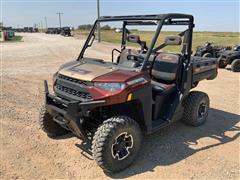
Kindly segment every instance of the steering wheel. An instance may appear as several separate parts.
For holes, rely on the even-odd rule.
[[[128,56],[127,54],[127,60],[139,61],[138,60],[138,55],[129,54]]]
[[[131,60],[141,62],[145,59],[141,56],[137,55],[130,54],[127,56],[127,60]]]

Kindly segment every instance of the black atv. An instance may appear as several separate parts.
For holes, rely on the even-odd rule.
[[[231,70],[234,72],[240,72],[240,45],[235,45],[232,50],[228,50],[223,52],[221,56],[220,56],[218,60],[219,66],[219,68],[224,68],[229,64],[231,64]]]
[[[211,44],[213,43],[205,42],[207,43],[203,46],[199,46],[196,48],[196,52],[194,56],[205,57],[211,57],[216,58],[220,57],[223,51],[227,50],[231,50],[231,47],[229,46],[218,46]]]

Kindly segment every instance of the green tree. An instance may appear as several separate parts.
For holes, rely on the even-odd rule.
[[[111,27],[109,25],[105,25],[100,28],[103,30],[111,30]]]
[[[84,25],[79,25],[78,28],[80,30],[89,30],[93,27],[92,26],[91,24],[82,24]]]

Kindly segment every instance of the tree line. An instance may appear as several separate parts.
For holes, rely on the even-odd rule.
[[[91,24],[82,24],[84,25],[79,25],[78,28],[80,30],[90,30],[91,29],[93,25]],[[101,30],[114,30],[117,28],[112,28],[108,25],[103,25],[105,26],[101,26]]]

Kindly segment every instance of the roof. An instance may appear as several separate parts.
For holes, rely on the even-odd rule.
[[[193,16],[188,14],[171,13],[167,14],[162,14],[146,15],[137,15],[121,16],[103,16],[99,17],[98,21],[112,21],[129,20],[156,20],[167,19],[171,18],[178,19],[187,18],[185,19],[193,20]]]

